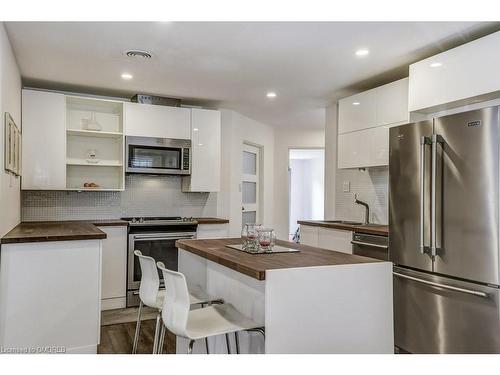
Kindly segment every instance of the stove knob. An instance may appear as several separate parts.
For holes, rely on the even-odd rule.
[[[144,218],[142,217],[140,218],[139,219],[139,223],[144,223]]]
[[[136,218],[132,218],[131,222],[134,223],[138,222],[137,221],[137,219]]]

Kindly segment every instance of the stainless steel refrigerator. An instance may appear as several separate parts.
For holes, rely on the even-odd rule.
[[[412,353],[500,353],[499,260],[499,208],[500,148],[499,107],[492,107],[390,128],[389,199],[389,258],[394,264],[394,290],[395,346]]]

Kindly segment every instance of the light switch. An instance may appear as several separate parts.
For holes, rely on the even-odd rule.
[[[343,184],[343,192],[350,192],[350,181],[344,181]]]

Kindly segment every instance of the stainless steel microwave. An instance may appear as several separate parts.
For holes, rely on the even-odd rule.
[[[190,175],[191,171],[191,141],[187,140],[163,138],[128,136],[126,138],[126,162],[127,160],[126,173],[164,174],[177,175]]]

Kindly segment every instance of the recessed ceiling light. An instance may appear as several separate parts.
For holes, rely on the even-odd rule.
[[[360,105],[360,102],[353,102],[352,105],[356,105],[354,106]]]
[[[129,80],[133,78],[133,75],[132,75],[128,73],[122,73],[121,76],[121,78],[125,80]]]
[[[356,56],[361,57],[367,56],[369,54],[369,50],[367,49],[360,49],[355,52]]]
[[[274,92],[269,92],[265,95],[269,98],[274,98],[278,95]]]
[[[431,63],[430,66],[431,67],[433,68],[442,66],[442,63],[440,62],[433,62],[435,63]]]
[[[198,128],[194,128],[193,131],[198,131],[199,129]]]

